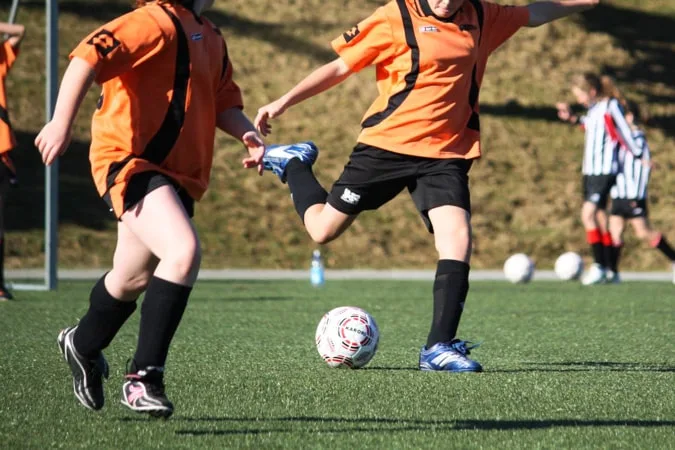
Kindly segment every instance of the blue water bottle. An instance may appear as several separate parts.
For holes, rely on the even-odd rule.
[[[322,260],[320,251],[318,249],[313,251],[310,270],[310,281],[313,286],[318,287],[323,285],[325,280],[324,273],[324,266]]]

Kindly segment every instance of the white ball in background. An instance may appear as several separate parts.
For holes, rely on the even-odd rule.
[[[509,257],[505,262],[503,270],[504,270],[504,274],[507,280],[513,283],[526,283],[531,280],[534,272],[534,263],[525,253],[518,253]]]
[[[580,255],[574,252],[566,252],[558,257],[555,263],[554,270],[557,276],[562,280],[568,281],[569,280],[576,280],[582,274],[584,266],[583,261]]]

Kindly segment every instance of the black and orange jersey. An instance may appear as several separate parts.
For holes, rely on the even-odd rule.
[[[478,94],[489,55],[530,20],[527,7],[502,6],[479,0],[467,0],[452,17],[445,19],[435,16],[426,0],[393,0],[332,42],[333,48],[353,72],[375,64],[379,95],[364,116],[358,142],[378,147],[397,153],[433,158],[461,158],[470,159],[480,157],[480,136]]]
[[[229,60],[225,42],[216,27],[204,17],[199,18],[184,7],[150,3],[108,23],[84,39],[69,56],[86,60],[96,70],[96,81],[103,86],[98,108],[93,117],[90,158],[94,180],[100,195],[110,195],[115,213],[121,215],[126,182],[134,174],[149,170],[157,170],[172,177],[197,201],[202,197],[208,185],[212,163],[217,114],[229,108],[243,108],[241,91],[232,78],[233,70]]]
[[[8,40],[0,45],[0,153],[4,153],[13,149],[16,145],[16,140],[10,124],[9,115],[7,108],[7,101],[5,81],[7,75],[18,55],[18,49],[11,46]]]

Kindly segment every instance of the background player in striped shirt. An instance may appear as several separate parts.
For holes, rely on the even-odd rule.
[[[673,280],[675,284],[675,251],[661,233],[653,229],[648,220],[648,186],[652,163],[649,148],[644,131],[639,128],[635,122],[641,115],[637,104],[629,102],[625,117],[630,126],[634,140],[641,149],[641,154],[638,158],[630,152],[622,149],[619,154],[620,169],[617,175],[615,185],[611,190],[612,205],[609,221],[609,228],[612,238],[614,252],[609,263],[608,282],[616,283],[620,282],[619,269],[619,261],[623,244],[623,233],[626,221],[631,224],[637,237],[660,251],[671,261],[673,273]]]
[[[97,282],[91,292],[89,309],[76,326],[64,329],[58,336],[59,346],[72,371],[75,396],[86,408],[97,410],[104,405],[102,378],[108,376],[108,365],[102,353],[135,309],[137,298],[144,292],[137,349],[129,363],[122,389],[122,403],[134,411],[165,417],[172,415],[173,405],[166,396],[164,385],[164,368],[171,342],[182,317],[199,270],[201,255],[199,239],[191,219],[195,202],[201,198],[208,186],[213,156],[215,131],[219,128],[244,143],[251,155],[243,160],[244,167],[257,167],[261,174],[264,146],[254,127],[242,111],[243,103],[240,90],[232,78],[233,71],[220,30],[200,13],[213,4],[213,0],[138,2],[137,9],[106,24],[84,39],[71,53],[71,62],[63,78],[53,118],[41,131],[35,141],[45,164],[51,164],[68,146],[73,121],[86,92],[94,80],[102,86],[102,93],[92,120],[91,168],[97,189],[118,219],[118,236],[112,269]]]
[[[25,29],[23,25],[0,22],[0,36],[6,35],[7,39],[0,44],[0,301],[9,300],[14,298],[5,286],[4,275],[4,256],[5,252],[4,227],[4,214],[9,186],[16,183],[16,170],[11,158],[10,153],[16,145],[16,139],[12,129],[7,106],[7,100],[5,80],[9,71],[18,57],[20,44],[25,34]]]
[[[419,354],[419,369],[432,371],[477,372],[482,370],[481,364],[467,357],[469,348],[456,334],[469,286],[469,264],[471,252],[471,213],[468,174],[473,161],[481,156],[478,96],[489,55],[523,26],[535,27],[565,16],[588,9],[598,3],[593,0],[545,1],[522,6],[503,6],[481,0],[393,0],[331,42],[338,58],[314,71],[279,99],[259,109],[255,124],[264,135],[270,131],[269,119],[278,117],[288,108],[336,85],[367,66],[375,65],[379,95],[366,113],[357,143],[341,176],[328,194],[315,178],[311,166],[316,157],[316,149],[308,144],[272,148],[265,154],[264,165],[288,182],[296,209],[312,239],[319,243],[328,243],[342,234],[362,211],[377,209],[407,188],[427,228],[434,236],[438,259],[433,291],[433,317],[430,332]]]
[[[626,150],[639,157],[641,150],[634,140],[629,126],[625,120],[621,94],[609,77],[600,77],[591,73],[586,73],[575,78],[572,91],[578,103],[588,108],[585,115],[579,117],[573,114],[567,103],[557,103],[558,115],[561,120],[582,125],[585,131],[584,155],[582,168],[584,201],[581,212],[581,218],[586,232],[587,240],[592,250],[594,262],[582,279],[582,284],[588,285],[605,282],[606,273],[613,250],[612,241],[608,228],[606,210],[610,192],[619,169],[619,148],[623,145]]]

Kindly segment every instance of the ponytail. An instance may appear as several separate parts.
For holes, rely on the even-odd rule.
[[[604,97],[613,98],[617,99],[620,104],[623,108],[627,109],[627,101],[623,95],[610,76],[604,75],[599,78],[601,87],[600,94]]]

